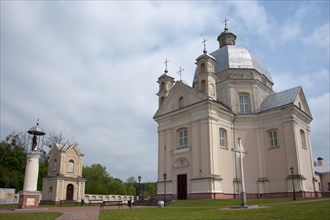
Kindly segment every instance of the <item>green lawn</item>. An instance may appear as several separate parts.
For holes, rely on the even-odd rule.
[[[41,220],[54,220],[60,216],[62,215],[62,213],[50,212],[46,213],[46,212],[42,213],[16,213],[4,214],[0,214],[0,219],[3,220]]]
[[[117,210],[108,210],[100,212],[100,220],[177,220],[214,220],[227,219],[246,220],[250,219],[281,220],[287,219],[288,220],[318,220],[329,219],[330,213],[330,200],[314,201],[308,201],[312,199],[300,199],[295,202],[292,199],[289,198],[285,199],[254,199],[248,200],[248,205],[261,205],[268,206],[270,208],[242,210],[220,210],[218,209],[239,205],[239,200],[191,200],[174,202],[163,208],[158,208],[154,207],[150,208]],[[9,214],[0,214],[0,219],[3,220],[54,220],[62,214],[60,213],[11,213]]]
[[[313,219],[328,219],[330,215],[330,200],[314,202],[293,203],[292,199],[260,199],[256,200],[248,200],[248,205],[263,204],[271,207],[260,209],[238,210],[218,210],[221,208],[240,205],[238,200],[217,200],[181,201],[173,203],[164,208],[148,208],[142,209],[122,210],[100,211],[100,220],[105,220],[109,219],[114,220],[183,220],[205,220],[228,219],[246,220],[249,219],[260,219],[275,220],[286,219],[291,220],[304,219],[308,220]]]

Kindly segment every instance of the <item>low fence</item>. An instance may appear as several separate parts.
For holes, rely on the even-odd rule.
[[[90,201],[94,201],[96,200],[100,201],[102,200],[103,202],[110,201],[122,201],[122,203],[128,203],[128,201],[134,202],[134,196],[130,195],[103,195],[89,194],[85,194],[84,198],[84,202],[86,203],[90,203]]]

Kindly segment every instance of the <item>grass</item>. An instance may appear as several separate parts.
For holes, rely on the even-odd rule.
[[[300,199],[298,203],[294,203],[291,199],[259,199],[255,200],[248,200],[248,204],[251,205],[264,204],[270,208],[241,210],[218,210],[221,208],[240,205],[238,200],[203,200],[181,201],[175,202],[164,208],[148,208],[142,209],[122,210],[100,211],[100,220],[112,219],[113,220],[184,220],[207,220],[230,219],[245,220],[254,219],[277,220],[286,219],[291,220],[304,219],[308,220],[317,219],[328,219],[330,214],[330,200],[307,202],[301,202],[306,200]]]
[[[248,220],[252,219],[269,220],[311,220],[328,219],[330,215],[330,199],[320,201],[313,199],[300,199],[296,202],[289,198],[284,199],[252,199],[248,200],[248,205],[264,205],[270,208],[241,210],[218,210],[222,208],[240,205],[239,204],[239,200],[190,200],[174,202],[163,208],[151,208],[115,210],[106,210],[100,212],[100,220],[178,220],[217,220],[221,219],[230,220]],[[55,220],[63,213],[47,212],[42,213],[20,213],[0,214],[0,219],[9,220]]]
[[[3,220],[23,220],[21,219],[28,220],[54,220],[60,216],[62,215],[62,213],[52,212],[40,212],[38,213],[13,213],[7,214],[1,213],[0,215],[0,219]]]

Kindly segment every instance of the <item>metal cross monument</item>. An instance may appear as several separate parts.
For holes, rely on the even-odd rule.
[[[245,187],[244,178],[243,161],[244,154],[248,154],[247,153],[244,148],[242,144],[241,143],[241,138],[238,138],[238,143],[235,149],[232,150],[235,152],[236,152],[236,156],[239,157],[240,161],[240,165],[241,183],[241,207],[247,207],[246,196]]]
[[[180,81],[181,81],[181,77],[183,73],[182,73],[184,70],[180,65],[179,70],[177,73],[180,77]]]

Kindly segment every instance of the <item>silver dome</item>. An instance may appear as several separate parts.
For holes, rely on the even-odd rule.
[[[254,69],[260,73],[264,75],[272,82],[272,78],[270,73],[266,66],[257,59],[245,48],[241,46],[235,45],[226,45],[209,54],[216,59],[215,73],[219,73],[227,69]],[[198,76],[198,69],[196,68],[194,79],[194,83],[198,81],[197,74]]]

